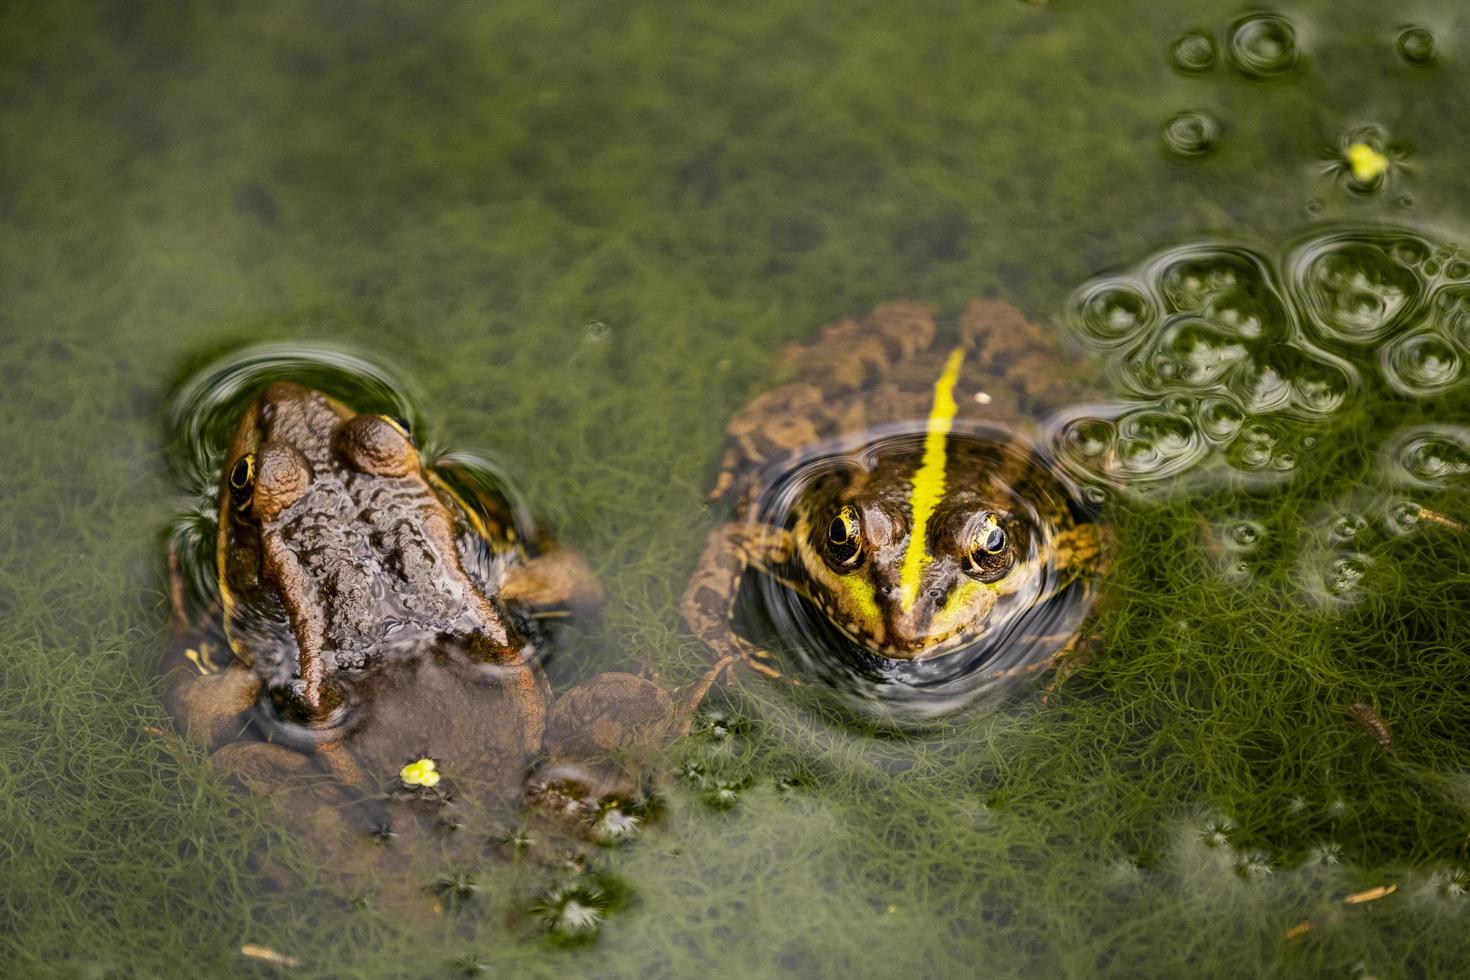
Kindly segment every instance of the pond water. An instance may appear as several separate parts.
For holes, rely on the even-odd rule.
[[[737,4],[56,3],[7,6],[0,19],[0,475],[0,964],[12,975],[628,975],[1445,976],[1470,963],[1470,530],[1470,174],[1468,21],[1449,0],[1303,0],[1256,9],[1222,2]],[[705,508],[730,417],[771,384],[783,346],[896,297],[935,304],[945,330],[974,296],[1004,299],[1095,359],[1109,390],[1054,421],[1058,463],[1115,530],[1095,625],[1101,652],[1062,686],[905,729],[868,722],[834,705],[824,687],[743,678],[658,763],[659,819],[622,846],[598,849],[588,937],[567,942],[531,869],[493,856],[444,870],[461,900],[427,920],[333,883],[310,843],[169,735],[157,671],[169,627],[165,537],[196,500],[170,456],[169,398],[195,369],[247,344],[331,344],[393,369],[440,445],[476,449],[511,477],[535,515],[585,554],[607,593],[600,617],[571,626],[554,682],[642,664],[683,683],[709,663],[677,605],[719,511]]]

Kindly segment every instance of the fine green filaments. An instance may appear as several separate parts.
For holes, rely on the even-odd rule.
[[[913,478],[910,501],[913,525],[900,576],[901,599],[904,610],[911,610],[917,598],[922,572],[932,560],[927,548],[927,523],[944,494],[948,436],[958,409],[953,393],[963,361],[964,351],[956,348],[950,355],[934,389],[934,398],[927,426],[922,463]]]

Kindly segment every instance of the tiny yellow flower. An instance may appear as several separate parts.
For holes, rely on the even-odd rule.
[[[411,787],[420,786],[430,789],[439,783],[441,777],[437,770],[436,762],[431,758],[425,757],[405,765],[400,771],[400,778],[404,784]]]
[[[1390,161],[1388,157],[1365,142],[1355,142],[1348,146],[1345,152],[1346,161],[1354,179],[1361,183],[1371,183],[1379,178],[1389,169]]]

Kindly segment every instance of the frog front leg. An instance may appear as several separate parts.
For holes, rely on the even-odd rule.
[[[569,549],[554,548],[511,568],[507,573],[499,592],[499,598],[508,605],[526,610],[539,617],[559,615],[571,609],[594,608],[601,605],[604,591],[581,555]]]
[[[774,655],[736,633],[732,622],[742,578],[748,567],[771,568],[789,560],[794,550],[791,533],[782,527],[755,523],[729,523],[717,527],[712,531],[681,603],[681,611],[689,627],[716,655],[715,675],[737,659],[743,660],[752,668],[769,677],[780,677]]]
[[[219,627],[217,603],[199,616],[191,616],[186,599],[177,547],[171,543],[169,555],[170,592],[172,601],[172,618],[162,666],[164,677],[163,699],[167,710],[182,733],[211,752],[234,740],[250,723],[250,715],[263,685],[258,675],[235,658]]]

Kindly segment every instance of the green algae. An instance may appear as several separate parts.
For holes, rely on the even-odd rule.
[[[781,344],[896,295],[950,308],[985,292],[1057,321],[1079,283],[1179,241],[1220,234],[1277,246],[1311,218],[1409,222],[1467,242],[1463,73],[1450,3],[1420,3],[1411,15],[1441,39],[1431,66],[1406,65],[1394,47],[1406,14],[1366,2],[1293,4],[1302,54],[1289,76],[1253,82],[1226,63],[1186,76],[1169,68],[1168,47],[1187,31],[1223,32],[1242,12],[1232,3],[1048,4],[523,4],[10,4],[0,19],[0,398],[10,423],[0,435],[0,800],[0,960],[6,973],[73,976],[238,975],[242,942],[299,956],[297,975],[441,975],[475,962],[497,972],[1089,975],[1455,974],[1467,959],[1465,679],[1468,537],[1440,525],[1367,543],[1367,599],[1341,608],[1299,585],[1320,511],[1383,484],[1377,448],[1391,430],[1465,418],[1463,389],[1416,401],[1374,390],[1317,433],[1324,451],[1290,485],[1113,505],[1121,550],[1101,625],[1109,652],[1052,697],[915,736],[856,729],[816,691],[753,682],[723,696],[729,717],[674,749],[663,826],[603,860],[630,893],[595,945],[555,950],[516,909],[528,883],[519,869],[483,869],[479,896],[430,930],[313,886],[311,855],[170,738],[152,678],[166,628],[160,537],[180,506],[164,462],[163,397],[188,363],[248,339],[337,341],[381,357],[417,382],[426,414],[444,444],[482,446],[512,468],[540,515],[584,549],[609,589],[605,614],[552,669],[560,677],[648,660],[673,679],[695,677],[706,655],[681,627],[674,606],[712,518],[700,508],[728,416],[763,384]],[[1407,152],[1374,195],[1345,192],[1327,159],[1367,122]],[[1246,518],[1266,531],[1247,580],[1225,577],[1205,532]],[[1160,128],[1185,109],[1222,121],[1213,153],[1187,161],[1165,152]],[[1346,717],[1352,703],[1369,703],[1391,726],[1395,749],[1385,754]],[[1470,513],[1461,483],[1419,501],[1450,516]],[[1399,891],[1358,907],[1342,897],[1387,882]]]

